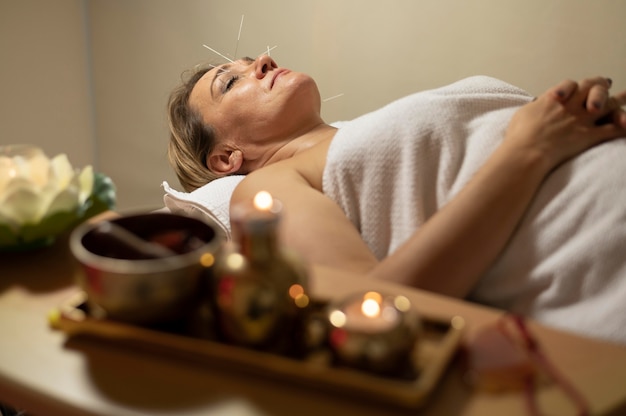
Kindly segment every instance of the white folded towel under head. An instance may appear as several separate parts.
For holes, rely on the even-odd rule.
[[[165,194],[163,198],[165,206],[172,212],[187,215],[195,216],[217,225],[224,234],[227,239],[231,240],[231,233],[229,207],[232,193],[241,180],[246,176],[243,175],[233,175],[214,180],[203,186],[189,193],[175,190],[164,180],[162,184]]]

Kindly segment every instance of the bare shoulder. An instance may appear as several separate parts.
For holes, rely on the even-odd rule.
[[[283,200],[290,199],[306,189],[311,189],[322,192],[322,177],[325,165],[326,157],[330,141],[328,140],[310,148],[288,159],[271,164],[247,175],[236,188],[231,199],[231,206],[243,200],[250,200],[258,192],[263,190],[269,192],[275,197]]]
[[[328,145],[325,141],[289,159],[274,163],[247,175],[236,188],[231,200],[231,209],[238,204],[251,201],[258,192],[264,190],[283,203],[283,216],[280,229],[281,239],[286,246],[302,254],[309,263],[356,272],[366,272],[377,262],[374,257],[360,237],[357,230],[337,205],[323,194],[321,186]]]

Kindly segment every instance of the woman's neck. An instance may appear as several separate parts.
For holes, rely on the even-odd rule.
[[[337,128],[324,123],[320,123],[304,133],[297,136],[290,140],[270,157],[265,164],[266,165],[282,160],[287,159],[325,140],[329,140],[336,134]]]

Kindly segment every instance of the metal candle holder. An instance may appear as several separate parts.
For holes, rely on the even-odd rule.
[[[242,204],[235,209],[231,217],[236,242],[228,246],[214,267],[213,286],[213,297],[219,329],[225,341],[245,346],[273,350],[288,354],[292,354],[302,349],[305,329],[304,317],[310,303],[306,270],[299,258],[285,253],[280,247],[278,240],[278,225],[280,221],[282,205],[267,193],[263,193],[257,196],[252,204]]]
[[[380,373],[396,373],[411,362],[412,356],[421,328],[421,322],[417,312],[413,309],[409,300],[405,296],[385,295],[376,292],[369,292],[355,295],[331,305],[327,313],[329,329],[328,341],[337,363]]]

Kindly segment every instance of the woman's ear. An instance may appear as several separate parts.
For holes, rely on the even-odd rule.
[[[213,172],[220,175],[228,175],[236,173],[241,167],[243,163],[243,154],[241,150],[237,149],[229,149],[220,147],[216,147],[207,157],[206,163],[208,168]]]

